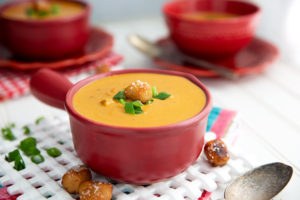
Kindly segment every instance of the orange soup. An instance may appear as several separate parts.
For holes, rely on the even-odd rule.
[[[168,75],[149,73],[128,73],[130,74],[115,75],[97,80],[83,87],[76,92],[73,98],[73,106],[76,111],[83,116],[91,120],[105,124],[117,126],[130,127],[151,127],[167,125],[186,120],[196,115],[203,109],[206,104],[206,96],[203,90],[187,79],[179,76]],[[164,100],[161,100],[156,98],[149,104],[142,105],[143,114],[129,114],[124,111],[124,105],[114,99],[114,96],[132,83],[139,80],[156,87],[158,92],[168,92],[171,96]],[[104,100],[106,103],[102,104]]]
[[[49,1],[46,6],[42,5],[44,7],[48,7],[43,10],[36,10],[33,3],[28,2],[24,3],[20,3],[14,6],[12,6],[3,11],[2,16],[10,19],[25,20],[41,20],[54,19],[74,16],[79,14],[85,10],[84,6],[80,4],[75,2],[66,1],[62,1],[56,0],[58,1]]]
[[[230,13],[214,12],[192,12],[190,13],[184,13],[183,16],[185,19],[200,20],[220,20],[233,18],[238,16],[239,15]]]

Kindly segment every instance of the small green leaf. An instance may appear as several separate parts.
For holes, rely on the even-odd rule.
[[[49,15],[49,12],[45,11],[37,11],[36,14],[37,16],[43,18],[41,17],[45,17]]]
[[[27,126],[23,126],[24,133],[25,135],[29,135],[31,132],[29,127]]]
[[[148,100],[145,104],[146,105],[152,104],[154,101],[154,99],[152,99]]]
[[[143,104],[141,101],[137,100],[131,103],[136,107],[140,107],[144,105]]]
[[[57,157],[61,155],[62,154],[60,150],[54,147],[52,148],[47,149],[47,154],[52,157]]]
[[[164,100],[166,99],[170,96],[172,95],[165,92],[161,92],[155,97],[153,97],[157,99]]]
[[[11,123],[7,125],[6,128],[14,128],[15,127],[15,123]]]
[[[34,14],[34,10],[32,8],[28,8],[26,11],[26,15],[29,16],[33,16]]]
[[[135,114],[135,111],[134,106],[132,102],[126,102],[125,105],[125,113],[131,114]]]
[[[40,149],[39,151],[36,147],[36,139],[32,137],[29,137],[21,141],[19,148],[27,155],[29,156],[33,155],[37,155],[40,154]]]
[[[156,86],[152,86],[152,96],[155,97],[158,95]]]
[[[17,149],[13,151],[8,153],[9,154],[5,156],[5,160],[9,162],[16,161],[14,160],[18,157],[16,156],[20,156],[20,153],[18,149]]]
[[[144,113],[144,112],[141,107],[134,107],[135,113],[136,114],[140,114]]]
[[[20,149],[23,151],[27,149],[28,148],[32,147],[36,147],[36,139],[33,137],[29,137],[25,139],[20,142]]]
[[[53,4],[51,8],[51,13],[54,14],[58,14],[59,12],[59,6],[54,4]]]
[[[38,118],[37,118],[35,122],[36,125],[38,125],[41,121],[45,119],[46,118],[42,116]]]
[[[121,91],[117,93],[113,98],[113,99],[117,100],[122,99],[126,99],[126,96],[124,95],[124,91]]]
[[[3,138],[7,140],[12,141],[16,139],[16,138],[13,133],[10,127],[4,127],[6,128],[2,128],[1,130]]]
[[[18,155],[15,160],[14,167],[17,171],[19,171],[25,169],[26,166],[24,161],[22,157],[20,156],[22,155]]]
[[[122,99],[117,100],[120,101],[118,102],[125,105],[125,101],[126,100]]]
[[[44,157],[40,154],[36,155],[31,156],[31,160],[33,163],[38,164],[44,162]]]

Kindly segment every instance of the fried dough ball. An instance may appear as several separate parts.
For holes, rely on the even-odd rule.
[[[125,89],[124,94],[126,97],[132,100],[139,100],[144,103],[145,103],[152,98],[152,89],[150,85],[148,83],[137,80],[137,81],[132,83]]]
[[[37,0],[33,2],[33,8],[35,11],[44,12],[50,12],[51,10],[51,6],[49,2],[45,0]]]
[[[223,141],[219,139],[215,139],[207,142],[204,147],[204,152],[210,164],[211,164],[214,166],[221,166],[226,164],[229,159],[229,153],[226,145]]]
[[[92,176],[90,171],[86,166],[82,165],[78,165],[78,166],[73,167],[64,174],[62,178],[62,185],[66,191],[72,194],[78,194],[79,192],[79,187],[81,183],[91,180]]]
[[[104,183],[93,181],[86,181],[80,185],[79,190],[80,200],[110,200],[112,196],[113,185],[112,187],[112,185],[108,183]]]

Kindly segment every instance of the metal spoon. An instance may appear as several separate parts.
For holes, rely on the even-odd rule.
[[[175,52],[161,46],[157,45],[154,43],[147,40],[142,37],[135,34],[132,34],[128,36],[129,43],[133,45],[136,49],[140,51],[146,55],[151,57],[154,58],[159,58],[163,60],[170,60],[174,61],[179,56],[184,60],[198,67],[204,68],[207,69],[212,70],[221,76],[230,79],[237,79],[239,76],[232,70],[223,66],[219,66],[211,63],[207,61],[203,60],[193,57],[189,56],[178,51]]]
[[[272,164],[267,164],[254,169],[239,177],[230,183],[227,187],[224,195],[226,200],[269,200],[276,196],[277,194],[281,192],[283,188],[287,185],[292,176],[293,172],[293,168],[287,165],[280,163],[270,163]]]

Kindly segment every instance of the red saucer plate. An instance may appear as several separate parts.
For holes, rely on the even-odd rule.
[[[270,43],[266,41],[259,38],[254,38],[250,44],[234,56],[227,59],[212,63],[220,65],[233,69],[236,74],[240,75],[253,74],[262,72],[265,68],[269,66],[278,58],[279,54],[277,47]],[[162,60],[158,58],[153,59],[154,63],[158,66],[164,68],[180,71],[187,72],[195,75],[201,77],[215,77],[219,76],[213,71],[191,65],[183,60],[180,55],[176,56],[177,49],[169,38],[165,38],[158,41],[156,43],[163,47],[168,49],[174,53],[173,60]]]
[[[42,68],[49,68],[54,69],[63,68],[71,66],[75,66],[79,65],[102,58],[110,52],[113,46],[113,36],[99,28],[93,27],[91,29],[90,38],[83,51],[78,55],[71,57],[65,59],[52,61],[42,62],[38,62],[20,61],[14,58],[10,52],[4,47],[0,43],[0,68],[5,67],[12,68],[20,70],[30,70]]]

